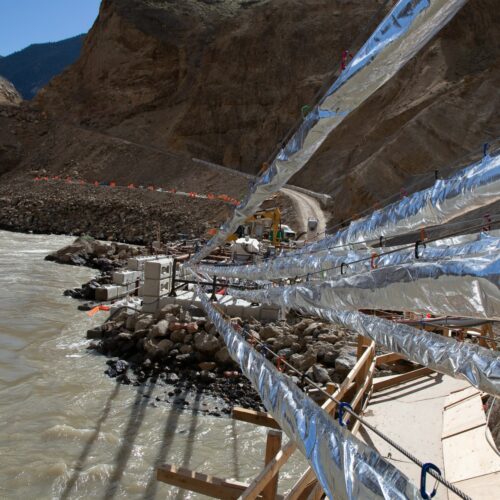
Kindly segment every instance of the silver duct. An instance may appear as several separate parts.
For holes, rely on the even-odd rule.
[[[363,443],[341,426],[297,387],[287,376],[282,374],[266,359],[245,341],[211,304],[198,286],[197,293],[208,316],[224,339],[231,356],[258,392],[264,404],[289,438],[293,440],[309,462],[328,498],[343,499],[373,499],[377,498],[406,499],[415,499],[420,498],[418,491],[405,476],[376,452]]]
[[[209,265],[201,264],[196,267],[197,270],[208,275],[232,278],[241,278],[255,281],[302,277],[306,278],[309,273],[311,279],[320,278],[330,278],[344,273],[349,274],[369,271],[371,266],[371,253],[367,251],[362,252],[345,250],[343,252],[325,251],[301,255],[283,255],[257,264],[241,265]],[[398,247],[377,249],[380,253],[395,252],[375,258],[374,262],[379,267],[384,267],[401,264],[410,263],[416,261],[415,252],[417,252],[421,262],[429,262],[451,257],[464,257],[500,251],[500,238],[490,236],[487,232],[476,236],[477,240],[463,244],[453,245],[436,245],[430,244],[409,249],[403,246],[398,252]]]
[[[344,230],[340,231],[334,235],[300,249],[295,253],[304,253],[324,249],[335,246],[350,245],[356,243],[370,241],[378,241],[380,237],[391,237],[403,234],[426,227],[442,224],[467,213],[500,200],[500,155],[492,156],[487,155],[480,161],[457,173],[448,179],[444,180],[438,180],[432,187],[414,194],[382,209],[373,212],[370,216],[353,222]]]
[[[256,211],[264,200],[276,192],[296,173],[306,164],[331,132],[352,112],[386,82],[424,46],[456,13],[465,4],[466,0],[399,0],[395,6],[358,52],[318,104],[306,117],[299,128],[279,153],[268,169],[256,182],[245,199],[236,207],[232,217],[223,225],[218,233],[190,260],[190,264],[198,263],[220,245],[225,243],[228,237]]]
[[[254,302],[269,302],[286,306],[290,302],[299,307],[316,307],[328,309],[348,310],[371,309],[431,313],[438,316],[459,316],[475,318],[500,320],[500,254],[492,254],[473,258],[444,260],[436,263],[418,263],[376,269],[370,272],[319,283],[304,284],[242,292],[235,289],[229,289],[228,293],[233,296],[248,299]]]
[[[303,313],[313,315],[333,323],[341,325],[369,338],[390,351],[403,355],[412,361],[452,377],[465,379],[471,384],[481,390],[495,396],[500,396],[500,358],[498,353],[476,345],[464,343],[423,330],[418,329],[374,316],[369,316],[356,311],[339,311],[329,308],[320,308],[295,302],[293,295],[284,295],[282,300],[277,301],[274,296],[263,294],[262,303],[280,305],[289,309],[296,309]],[[242,298],[254,298],[251,294],[240,292]]]

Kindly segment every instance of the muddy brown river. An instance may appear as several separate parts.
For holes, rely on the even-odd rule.
[[[104,312],[91,319],[77,309],[77,301],[63,296],[62,292],[86,281],[94,274],[92,270],[61,265],[43,261],[47,254],[71,242],[74,238],[57,236],[27,235],[0,231],[0,499],[80,499],[205,498],[158,482],[155,478],[155,466],[160,463],[170,463],[219,476],[245,481],[251,480],[262,468],[266,433],[264,429],[228,419],[195,415],[192,409],[181,413],[166,407],[155,407],[155,385],[121,386],[105,375],[105,358],[86,351],[85,330],[105,319]],[[287,491],[306,465],[298,452],[283,470],[280,479],[280,492]]]

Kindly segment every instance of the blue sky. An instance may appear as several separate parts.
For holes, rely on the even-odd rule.
[[[52,41],[57,41],[87,32],[90,28],[98,14],[100,0],[0,0],[0,55],[5,56],[22,49],[33,43],[42,43]]]

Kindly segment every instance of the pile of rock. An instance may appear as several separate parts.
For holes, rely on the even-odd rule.
[[[228,351],[214,324],[204,317],[199,309],[183,309],[179,305],[168,304],[155,315],[124,310],[118,311],[104,325],[88,331],[87,337],[92,340],[89,347],[109,357],[107,374],[126,384],[141,384],[148,380],[174,386],[179,392],[188,384],[193,388],[224,400],[223,412],[228,413],[234,405],[262,410],[260,399],[229,356]],[[291,326],[285,322],[262,324],[254,319],[245,324],[240,318],[233,318],[233,322],[245,327],[255,339],[262,342],[300,371],[318,383],[341,382],[356,362],[356,338],[354,333],[309,319],[303,319]],[[256,344],[256,348],[273,359],[260,345]],[[289,373],[299,382],[299,376]]]
[[[271,350],[287,360],[292,366],[316,382],[322,384],[330,382],[341,383],[356,363],[357,335],[352,332],[308,318],[304,318],[293,326],[284,322],[262,326],[254,325],[257,336],[269,346]]]
[[[75,240],[72,244],[56,251],[47,256],[45,260],[57,262],[63,264],[92,267],[103,272],[109,272],[126,265],[128,258],[147,254],[147,249],[120,243],[104,243],[88,236],[81,236]]]
[[[130,310],[119,311],[101,326],[87,332],[87,337],[93,340],[88,347],[113,358],[107,362],[109,366],[106,373],[122,383],[138,385],[149,380],[157,384],[176,387],[172,395],[178,394],[188,386],[192,391],[203,392],[216,398],[222,412],[228,413],[234,405],[263,410],[260,399],[247,380],[243,377],[230,357],[223,341],[213,324],[205,318],[200,316],[200,312],[184,310],[178,305],[171,304],[164,307],[155,315],[139,313],[130,314]],[[218,415],[212,407],[208,413]]]

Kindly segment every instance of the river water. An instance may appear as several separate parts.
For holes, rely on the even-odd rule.
[[[170,463],[207,473],[244,481],[250,480],[262,469],[266,431],[262,428],[228,419],[195,415],[190,411],[178,412],[167,407],[154,407],[155,389],[153,385],[138,387],[118,385],[104,374],[105,358],[86,351],[85,330],[104,320],[103,313],[92,320],[77,310],[78,302],[62,295],[63,290],[77,286],[91,278],[94,271],[44,261],[45,255],[71,242],[73,238],[57,236],[27,235],[0,231],[0,498],[12,499],[175,498],[205,498],[155,481],[155,464]],[[287,491],[306,465],[297,452],[280,474],[280,491]]]

